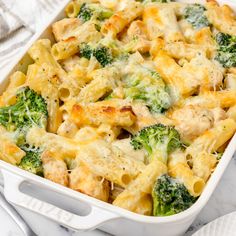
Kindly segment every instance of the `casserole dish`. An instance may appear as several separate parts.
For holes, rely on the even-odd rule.
[[[209,199],[216,185],[228,164],[235,150],[236,137],[234,136],[226,149],[222,158],[201,196],[193,206],[187,210],[174,216],[162,217],[155,217],[141,216],[125,210],[117,208],[111,205],[102,202],[58,185],[44,179],[34,176],[4,162],[0,162],[0,167],[4,177],[5,195],[8,200],[14,204],[31,210],[58,222],[67,227],[77,230],[88,230],[98,228],[110,233],[117,235],[129,235],[133,233],[134,228],[136,235],[180,235],[186,230]],[[51,191],[64,195],[76,200],[81,211],[77,214],[61,209],[53,205],[30,196],[22,192],[21,186],[24,182],[28,182],[38,186],[41,188],[45,187]],[[45,30],[44,33],[37,34],[26,47],[24,51],[27,51],[33,41],[37,39],[45,37],[50,38],[50,30]],[[29,64],[29,60],[26,56],[17,65],[14,70],[18,69],[23,70]],[[49,22],[49,25],[63,16],[62,11]],[[7,82],[8,75],[2,83],[2,90]]]

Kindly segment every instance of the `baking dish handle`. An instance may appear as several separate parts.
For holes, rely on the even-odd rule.
[[[91,230],[96,228],[102,224],[110,220],[114,219],[119,218],[119,216],[100,208],[91,205],[91,211],[85,216],[80,216],[59,208],[51,204],[45,202],[21,192],[19,188],[21,184],[26,180],[6,170],[1,170],[4,178],[4,194],[7,200],[12,203],[16,205],[27,209],[37,213],[59,223],[60,224],[72,229],[77,230]]]

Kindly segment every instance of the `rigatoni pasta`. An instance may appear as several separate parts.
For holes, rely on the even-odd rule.
[[[212,1],[206,4],[207,11],[206,13],[209,20],[213,25],[216,29],[224,33],[230,34],[231,35],[235,35],[236,33],[236,23],[234,13],[232,9],[228,6],[227,5],[219,6],[217,3],[217,2]]]
[[[23,73],[19,71],[16,71],[10,78],[10,82],[6,90],[2,95],[0,99],[0,106],[5,106],[13,104],[16,102],[16,91],[17,91],[19,87],[24,85],[26,81],[26,75]]]
[[[71,37],[71,32],[72,32],[78,29],[78,28],[82,23],[79,19],[75,18],[67,18],[63,19],[54,23],[52,26],[52,31],[57,42],[64,40],[65,40]]]
[[[186,158],[183,152],[179,151],[177,151],[171,155],[169,159],[168,166],[168,171],[170,175],[171,176],[175,178],[180,179],[184,184],[190,193],[194,196],[199,196],[203,190],[203,189],[205,185],[205,181],[199,177],[194,175],[194,173],[191,169],[187,162]]]
[[[115,148],[109,150],[109,146],[103,141],[98,140],[81,148],[77,156],[78,159],[81,160],[91,167],[91,169],[94,173],[107,179],[110,181],[120,185],[120,186],[125,187],[133,180],[135,179],[142,170],[145,165],[141,162],[133,160],[135,159],[126,158],[124,153],[120,150]]]
[[[52,49],[52,53],[54,57],[57,60],[64,60],[74,55],[79,52],[79,42],[74,36],[63,41],[58,42],[58,43],[53,45]]]
[[[85,107],[82,106],[78,104],[79,105],[74,105],[72,109],[71,119],[79,126],[88,125],[98,126],[103,124],[107,124],[113,126],[127,127],[132,126],[135,122],[135,118],[136,118],[132,110],[132,106],[125,106],[117,107],[107,104],[108,105],[101,103],[101,104],[98,102],[94,104],[89,104]]]
[[[164,39],[168,42],[184,41],[184,38],[179,27],[175,13],[173,8],[168,5],[164,4],[150,4],[144,9],[143,16],[143,20],[146,25],[148,33],[150,39],[153,40],[159,37],[164,37]]]
[[[132,0],[130,4],[126,6],[126,8],[121,11],[116,12],[110,19],[108,19],[102,27],[101,29],[102,33],[107,34],[112,34],[112,36],[116,36],[119,33],[131,22],[142,14],[142,10],[143,8],[141,4],[137,2],[133,1]]]
[[[155,179],[156,179],[160,176],[166,173],[167,169],[165,165],[162,163],[155,160],[148,165],[146,167],[140,175],[117,197],[113,203],[115,205],[140,214],[147,215],[151,215],[152,209],[152,204],[150,196],[152,191],[152,189]]]

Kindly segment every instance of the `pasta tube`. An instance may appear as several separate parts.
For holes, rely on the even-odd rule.
[[[53,45],[52,50],[52,54],[56,60],[63,60],[68,58],[74,55],[79,52],[79,41],[74,37],[72,37],[65,40],[59,42]]]
[[[216,123],[214,127],[207,131],[202,135],[195,139],[191,145],[186,149],[186,158],[192,158],[193,169],[193,173],[199,177],[204,179],[206,181],[209,177],[212,171],[216,164],[217,159],[211,154],[215,152],[231,138],[234,134],[236,130],[236,122],[232,119],[226,119]]]
[[[7,88],[0,97],[0,107],[2,106],[6,106],[13,105],[16,101],[16,95],[19,88],[25,84],[26,78],[25,74],[19,71],[16,71],[10,78],[10,82]]]
[[[67,6],[65,10],[65,12],[67,16],[67,17],[72,18],[76,18],[78,15],[80,10],[80,6],[79,2],[75,1],[71,1],[73,2],[70,2]]]
[[[119,126],[124,127],[133,125],[135,121],[135,116],[132,110],[132,106],[125,106],[121,107],[107,106],[103,105],[103,103],[99,104],[99,102],[95,103],[84,106],[78,104],[73,106],[71,117],[72,121],[76,123],[78,126],[87,125],[93,125],[98,126],[105,123],[110,125],[113,126]]]
[[[6,136],[8,136],[7,132],[4,128],[0,126],[0,159],[11,164],[15,165],[20,163],[21,159],[25,156],[25,152],[18,147],[11,139]]]
[[[134,180],[143,169],[145,165],[139,161],[135,161],[134,159],[128,158],[125,155],[122,151],[116,148],[111,149],[109,145],[105,141],[99,140],[83,146],[81,146],[77,156],[78,160],[83,161],[91,170],[95,174],[103,177],[110,181],[115,183],[125,188],[132,180]]]
[[[213,153],[217,151],[220,147],[232,137],[236,130],[236,122],[232,119],[226,119],[216,123],[214,127],[204,133],[193,141],[193,143],[186,149],[186,153],[189,154],[194,157],[199,152],[203,151],[207,153]]]
[[[206,6],[207,10],[206,15],[208,19],[213,25],[215,28],[221,32],[226,33],[231,35],[235,35],[236,33],[236,23],[234,11],[227,5],[219,6],[216,1],[211,1],[206,4]]]
[[[42,64],[47,64],[47,65],[55,70],[58,76],[61,80],[62,82],[66,77],[66,73],[62,68],[59,63],[55,60],[51,53],[51,44],[50,40],[46,39],[42,39],[40,40],[39,40],[35,43],[33,45],[29,50],[28,52],[29,54],[36,63],[37,64],[40,66],[44,65]]]
[[[187,163],[186,158],[183,152],[179,151],[176,152],[172,153],[169,158],[168,165],[168,172],[170,176],[175,178],[181,181],[185,186],[188,190],[191,195],[195,197],[199,196],[202,192],[205,185],[205,181],[197,176],[194,176],[194,174]]]
[[[54,23],[52,26],[52,31],[55,38],[57,42],[68,39],[69,38],[72,36],[74,36],[70,33],[76,31],[82,23],[78,18],[66,18],[64,19],[63,19]]]
[[[217,107],[226,108],[236,105],[236,95],[235,91],[225,90],[221,90],[223,91],[211,91],[205,92],[197,96],[188,98],[185,100],[185,104],[188,105],[197,105],[206,108],[213,108]]]
[[[67,138],[51,133],[46,132],[45,130],[37,127],[33,127],[28,131],[26,139],[29,144],[37,147],[41,147],[50,151],[56,151],[62,155],[63,155],[63,157],[75,158],[77,152],[79,148],[80,143],[74,140]]]
[[[121,11],[116,12],[116,13],[107,20],[102,27],[101,30],[102,33],[105,34],[111,33],[114,37],[115,36],[119,33],[131,22],[136,18],[142,14],[143,8],[141,4],[137,2],[133,1],[128,4],[126,8]]]
[[[147,165],[134,181],[132,181],[124,191],[120,194],[118,196],[113,202],[112,204],[140,214],[147,215],[151,215],[152,209],[151,194],[154,183],[158,177],[166,173],[167,171],[166,165],[165,165],[161,162],[155,159],[148,165]]]
[[[143,13],[143,20],[147,28],[148,35],[150,40],[153,40],[159,37],[164,37],[167,42],[169,42],[184,41],[184,37],[182,34],[178,25],[176,16],[173,8],[166,5],[159,4],[155,4],[151,5],[146,6]]]

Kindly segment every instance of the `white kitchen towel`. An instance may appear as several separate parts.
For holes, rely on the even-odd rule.
[[[203,227],[198,231],[191,236],[236,236],[236,212],[233,212],[231,213],[218,218],[215,220],[209,223]]]
[[[15,56],[19,53],[22,48],[47,20],[48,18],[65,0],[0,0],[0,71],[5,69],[10,66],[11,66],[11,62]]]

